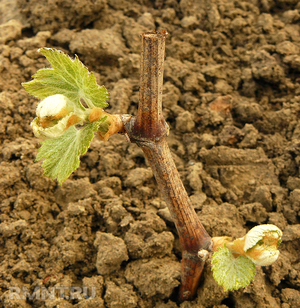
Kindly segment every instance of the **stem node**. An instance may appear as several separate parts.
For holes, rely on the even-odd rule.
[[[199,259],[203,261],[204,262],[208,259],[209,255],[209,254],[208,250],[202,249],[198,251],[198,255]]]

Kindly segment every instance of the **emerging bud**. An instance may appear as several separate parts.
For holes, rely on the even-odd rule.
[[[59,94],[58,94],[47,97],[39,103],[37,107],[36,112],[37,117],[41,119],[45,118],[52,117],[57,119],[62,117],[69,113],[72,109],[73,108],[70,108],[72,104],[69,100],[68,98],[63,95]]]
[[[59,137],[69,127],[81,121],[81,119],[73,113],[73,103],[65,96],[60,94],[56,94],[48,97],[41,101],[38,105],[36,111],[37,117],[31,122],[31,126],[36,137],[44,139],[50,139]]]
[[[279,228],[271,224],[267,224],[254,227],[249,231],[245,237],[244,249],[246,256],[250,259],[256,264],[262,266],[267,266],[271,264],[276,261],[279,255],[279,250],[277,249],[281,241],[282,232]]]
[[[232,253],[235,258],[242,256],[249,258],[251,261],[257,265],[263,266],[267,266],[271,264],[276,261],[279,255],[279,250],[277,249],[281,241],[282,232],[279,228],[274,225],[270,224],[266,224],[257,226],[251,229],[244,237],[233,240],[229,237],[216,237],[212,238],[213,246],[213,251],[217,251],[219,248],[226,247],[230,249]]]

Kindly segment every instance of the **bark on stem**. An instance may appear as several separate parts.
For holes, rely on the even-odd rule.
[[[180,297],[181,300],[189,300],[193,298],[196,292],[201,274],[203,269],[204,263],[198,256],[198,251],[210,247],[211,239],[200,222],[183,185],[167,144],[166,138],[168,131],[168,126],[165,121],[162,114],[162,94],[164,54],[166,31],[159,33],[146,33],[142,35],[142,44],[140,94],[140,100],[137,118],[132,118],[126,123],[124,123],[126,132],[132,141],[137,143],[142,149],[151,166],[159,187],[161,189],[177,229],[182,250],[182,267]]]
[[[142,34],[142,41],[141,63],[140,74],[140,97],[138,111],[135,124],[133,128],[133,133],[141,139],[148,140],[154,140],[167,132],[168,128],[167,124],[166,124],[162,114],[162,98],[163,76],[163,68],[165,49],[165,38],[168,32],[164,31],[160,33],[151,32]]]
[[[152,168],[156,180],[162,192],[171,214],[177,230],[182,250],[182,264],[181,281],[180,298],[182,301],[192,299],[196,293],[199,281],[205,262],[199,259],[198,255],[198,251],[202,249],[206,249],[210,246],[211,240],[200,221],[193,207],[181,180],[170,151],[165,136],[159,142],[139,143]]]

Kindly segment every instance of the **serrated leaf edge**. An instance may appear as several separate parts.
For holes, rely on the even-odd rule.
[[[217,251],[214,252],[211,263],[212,263],[212,268],[213,276],[216,282],[223,287],[224,291],[230,291],[237,290],[244,287],[248,286],[252,280],[254,280],[255,275],[256,271],[255,269],[255,265],[249,258],[242,256],[238,256],[237,258],[233,257],[231,250],[224,246],[225,247],[219,247]],[[224,284],[224,279],[220,279],[218,275],[219,273],[217,267],[218,262],[216,258],[220,252],[224,252],[226,250],[227,254],[231,254],[233,262],[237,262],[235,260],[239,259],[240,260],[245,260],[252,268],[248,269],[253,272],[252,273],[251,277],[248,278],[250,279],[246,279],[243,284],[238,285],[234,287],[229,287],[225,285]],[[227,272],[231,269],[230,268],[229,266],[226,268],[219,269],[220,273],[222,270],[222,273]],[[227,277],[224,274],[223,277]]]

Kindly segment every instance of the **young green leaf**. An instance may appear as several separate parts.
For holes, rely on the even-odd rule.
[[[73,60],[62,52],[61,51],[49,48],[41,48],[39,51],[45,56],[52,66],[51,68],[40,69],[34,76],[33,80],[22,84],[28,93],[35,96],[40,99],[43,99],[49,96],[57,94],[62,94],[74,102],[79,109],[84,110],[81,100],[85,102],[89,108],[100,107],[105,107],[109,104],[105,102],[108,98],[108,93],[105,87],[97,84],[94,74],[88,72],[88,70],[77,57]]]
[[[234,257],[230,249],[224,247],[218,249],[213,255],[212,261],[213,267],[212,265],[213,276],[217,283],[223,286],[224,290],[236,290],[240,288],[244,287],[250,284],[251,280],[254,280],[255,274],[255,264],[251,260],[246,257],[242,256]]]
[[[48,139],[40,143],[42,144],[35,161],[38,161],[44,159],[42,166],[44,171],[44,175],[49,177],[56,178],[60,185],[70,176],[70,174],[78,168],[80,161],[80,155],[85,154],[94,136],[94,132],[97,131],[99,126],[107,118],[105,117],[95,123],[88,124],[80,129],[78,129],[74,126],[69,127],[64,134],[57,138],[53,139]]]

